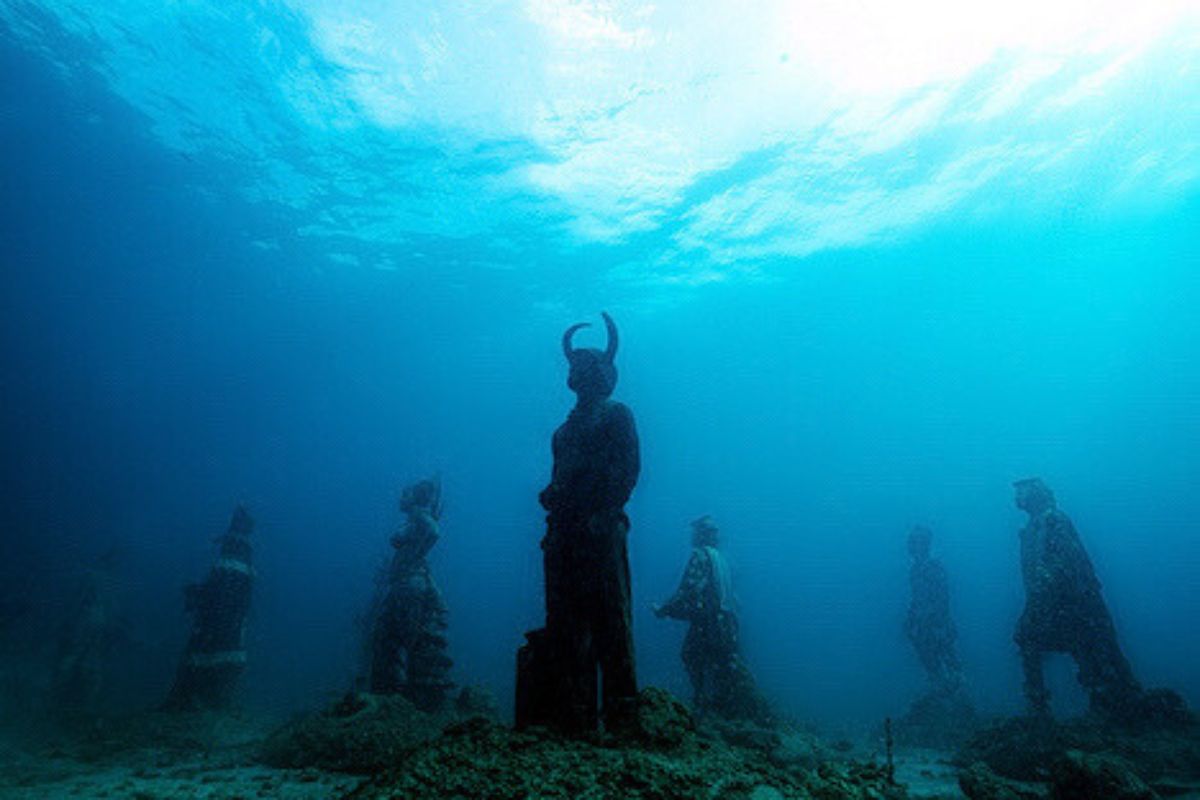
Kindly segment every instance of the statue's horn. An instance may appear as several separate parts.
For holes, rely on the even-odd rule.
[[[607,331],[607,346],[605,354],[607,360],[611,363],[613,362],[617,353],[619,341],[619,337],[617,328],[614,322],[607,312],[602,312]]]
[[[578,323],[568,328],[564,333],[562,339],[562,345],[564,354],[569,360],[572,355],[573,349],[571,341],[575,332],[582,328],[590,327],[590,323]]]

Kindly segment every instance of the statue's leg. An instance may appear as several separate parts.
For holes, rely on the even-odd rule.
[[[439,592],[432,586],[424,595],[420,604],[419,619],[415,620],[414,634],[408,648],[407,671],[407,694],[417,707],[429,711],[437,711],[444,703],[446,693],[450,687],[449,672],[453,662],[447,654],[448,646],[446,635],[447,613]]]
[[[371,659],[368,683],[369,690],[374,693],[394,693],[399,687],[396,618],[394,605],[390,600],[385,605],[374,622],[371,639]]]
[[[1031,607],[1028,603],[1019,620],[1013,638],[1019,649],[1024,678],[1023,688],[1029,712],[1040,717],[1049,714],[1049,693],[1045,685],[1043,665],[1045,651],[1043,644],[1047,639],[1045,632],[1036,622]]]
[[[714,639],[712,655],[714,668],[719,684],[717,689],[718,701],[727,716],[739,719],[751,719],[766,724],[771,716],[767,703],[759,692],[753,676],[741,655],[738,640],[738,620],[734,614],[722,612],[718,621],[718,636]]]
[[[696,711],[701,711],[707,703],[707,689],[705,679],[703,644],[703,633],[700,625],[693,621],[689,627],[684,639],[681,652],[681,658],[693,691],[693,706]]]
[[[561,672],[557,677],[560,687],[562,702],[559,708],[555,709],[555,726],[568,733],[589,733],[598,727],[598,685],[594,638],[589,621],[582,614],[575,624],[563,631],[557,647]]]
[[[588,733],[597,729],[599,723],[598,638],[598,621],[601,602],[598,580],[589,564],[576,561],[570,570],[571,578],[564,602],[559,641],[563,667],[563,689],[566,700],[558,727],[571,733]]]
[[[588,582],[594,580],[580,564],[580,554],[571,551],[570,532],[552,532],[543,541],[546,622],[545,635],[537,638],[536,655],[539,661],[533,675],[524,685],[523,694],[535,716],[545,713],[545,718],[529,720],[535,723],[545,723],[567,732],[581,732],[594,729],[596,699],[595,663],[587,604]]]
[[[1140,707],[1141,689],[1133,675],[1132,670],[1117,641],[1115,629],[1106,608],[1099,604],[1080,622],[1077,643],[1071,653],[1079,668],[1078,677],[1080,684],[1088,691],[1091,709],[1116,719],[1132,719],[1138,715]]]
[[[596,621],[599,629],[598,653],[603,679],[603,693],[606,725],[615,730],[625,725],[636,717],[637,701],[637,688],[632,623],[630,574],[624,532],[615,538],[615,546],[609,554],[608,564],[603,565],[602,592],[599,617]]]
[[[1024,677],[1024,692],[1030,712],[1036,715],[1044,715],[1049,713],[1049,693],[1045,685],[1043,665],[1044,655],[1042,651],[1029,646],[1023,646],[1021,650],[1021,658]]]

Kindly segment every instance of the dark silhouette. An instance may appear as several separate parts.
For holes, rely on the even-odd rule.
[[[188,585],[185,590],[185,608],[192,617],[192,630],[172,688],[164,704],[170,710],[224,709],[230,705],[240,677],[245,668],[244,625],[250,606],[253,578],[250,537],[255,523],[244,507],[238,506],[234,512],[228,530],[219,540],[219,555],[204,583]]]
[[[84,575],[68,614],[59,631],[50,688],[50,703],[55,713],[71,716],[95,713],[115,648],[131,643],[126,623],[120,618],[115,574],[118,552],[114,547],[102,555]]]
[[[764,723],[769,721],[769,712],[740,653],[738,641],[738,622],[728,564],[719,549],[719,529],[709,515],[692,522],[692,552],[677,590],[671,598],[653,608],[656,616],[688,621],[689,627],[682,646],[682,659],[693,689],[694,706],[698,712],[711,712],[729,719],[752,719]]]
[[[1025,680],[1024,690],[1030,710],[1037,715],[1049,714],[1049,693],[1044,684],[1043,661],[1045,653],[1060,652],[1071,655],[1078,667],[1078,680],[1089,695],[1091,710],[1116,723],[1140,723],[1181,719],[1187,715],[1181,697],[1168,690],[1143,691],[1119,645],[1111,616],[1102,595],[1100,582],[1070,518],[1057,508],[1053,492],[1037,477],[1015,482],[1015,504],[1030,516],[1020,535],[1021,565],[1027,600],[1013,637],[1020,650]]]
[[[553,468],[551,483],[539,495],[547,514],[547,532],[542,541],[545,577],[546,627],[527,633],[528,642],[518,653],[516,716],[517,725],[544,724],[572,733],[595,731],[600,718],[598,670],[602,675],[603,718],[606,729],[616,732],[636,721],[637,691],[632,635],[630,578],[626,542],[630,521],[623,510],[640,474],[638,441],[633,415],[626,406],[609,398],[618,382],[615,361],[619,334],[610,316],[603,314],[609,339],[605,351],[573,348],[572,336],[586,324],[573,325],[563,334],[562,347],[569,364],[568,387],[577,394],[577,403],[552,438]]]
[[[423,710],[436,711],[443,706],[447,692],[452,685],[447,676],[453,662],[447,655],[447,609],[427,563],[427,555],[438,540],[441,509],[439,481],[432,478],[407,487],[402,494],[400,510],[408,516],[404,528],[390,540],[395,552],[386,574],[382,595],[370,635],[370,660],[369,689],[377,693],[399,693]]]
[[[908,548],[912,561],[910,572],[911,600],[905,624],[905,633],[915,649],[935,693],[950,694],[960,689],[962,684],[961,668],[956,647],[957,633],[951,617],[948,579],[945,569],[941,562],[931,556],[932,530],[923,526],[915,526],[909,534]]]
[[[932,532],[928,527],[917,525],[911,531],[908,538],[908,550],[912,560],[910,571],[911,599],[904,630],[916,652],[930,683],[930,689],[914,702],[904,716],[896,721],[896,736],[909,744],[937,747],[956,745],[972,732],[977,722],[972,704],[966,693],[956,646],[957,634],[951,615],[949,585],[946,571],[941,562],[931,556]]]

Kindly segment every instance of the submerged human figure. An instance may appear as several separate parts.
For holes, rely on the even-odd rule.
[[[227,708],[232,702],[239,679],[246,666],[244,627],[250,606],[253,578],[250,537],[255,523],[244,507],[239,505],[234,512],[227,532],[219,538],[219,555],[204,583],[188,585],[185,589],[185,609],[192,617],[192,629],[171,690],[163,706],[171,710],[216,710]]]
[[[911,600],[905,624],[905,633],[916,651],[935,693],[949,695],[962,689],[962,674],[956,647],[957,633],[950,614],[949,586],[946,571],[941,562],[931,556],[932,532],[928,527],[918,525],[913,528],[908,537],[908,550],[912,560],[910,571]]]
[[[547,531],[542,541],[545,578],[546,625],[541,629],[527,633],[528,643],[519,651],[516,708],[517,725],[545,724],[570,733],[594,732],[600,720],[599,695],[602,686],[604,726],[608,731],[620,733],[636,722],[637,692],[631,620],[631,593],[626,541],[630,523],[623,509],[638,479],[640,465],[638,441],[633,415],[627,406],[610,399],[617,382],[616,357],[619,334],[610,316],[603,314],[608,337],[606,350],[574,348],[571,337],[586,324],[573,325],[563,334],[562,347],[569,364],[568,386],[578,398],[566,421],[554,432],[552,481],[539,495],[547,514]]]
[[[1027,601],[1018,623],[1014,639],[1020,650],[1025,679],[1024,690],[1030,710],[1037,715],[1049,714],[1049,693],[1044,683],[1043,660],[1046,653],[1060,652],[1069,654],[1078,666],[1078,680],[1089,695],[1091,710],[1114,722],[1126,723],[1171,720],[1186,716],[1181,697],[1168,690],[1143,691],[1119,645],[1112,619],[1101,592],[1101,585],[1070,518],[1057,507],[1053,493],[1040,478],[1028,478],[1014,483],[1016,505],[1030,516],[1020,535],[1021,566]]]
[[[74,600],[59,632],[50,687],[51,706],[56,713],[73,716],[95,712],[114,650],[120,645],[129,642],[127,627],[119,615],[115,577],[118,551],[114,548],[104,553],[83,576]]]
[[[740,654],[738,639],[738,626],[729,568],[726,559],[719,549],[719,530],[712,518],[706,515],[692,522],[692,552],[677,590],[668,601],[652,607],[656,616],[686,621],[690,624],[683,643],[681,656],[694,692],[694,706],[699,713],[711,712],[728,719],[751,719],[762,722],[768,721],[769,713]]]
[[[424,711],[440,710],[452,685],[448,677],[453,662],[447,655],[447,609],[428,565],[427,556],[438,540],[441,509],[440,484],[437,479],[427,479],[406,487],[400,501],[400,509],[407,517],[404,527],[391,540],[394,553],[385,577],[382,597],[370,633],[369,690],[376,693],[399,693]]]
[[[908,550],[912,560],[910,571],[911,598],[904,631],[916,652],[929,680],[929,690],[915,700],[905,714],[895,722],[897,740],[913,746],[941,748],[952,748],[963,742],[975,729],[977,722],[973,706],[966,692],[956,646],[957,634],[951,617],[947,574],[941,562],[931,556],[932,531],[924,526],[915,526],[908,536]]]

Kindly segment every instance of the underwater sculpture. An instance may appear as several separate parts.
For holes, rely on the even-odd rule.
[[[1070,518],[1058,508],[1052,491],[1039,477],[1015,481],[1015,504],[1030,516],[1020,535],[1021,565],[1026,594],[1026,604],[1013,637],[1020,650],[1025,679],[1024,690],[1030,710],[1036,715],[1049,715],[1049,693],[1044,683],[1043,660],[1045,653],[1062,652],[1070,655],[1077,664],[1079,684],[1088,692],[1091,710],[1109,721],[1124,724],[1177,721],[1187,718],[1182,698],[1170,690],[1143,691],[1117,641],[1116,630],[1091,563]]]
[[[677,590],[670,599],[652,609],[657,617],[688,621],[689,627],[682,646],[682,659],[694,692],[694,707],[699,713],[711,712],[728,719],[750,719],[764,723],[769,722],[769,713],[740,654],[738,639],[738,624],[728,563],[719,549],[719,530],[712,518],[706,515],[692,521],[692,552]]]
[[[74,600],[59,632],[53,671],[50,684],[50,704],[57,713],[72,715],[94,713],[97,700],[103,688],[106,671],[115,648],[130,641],[125,623],[119,616],[115,578],[117,550],[113,548],[103,554],[83,576]]]
[[[453,662],[447,655],[447,609],[428,565],[427,556],[438,540],[441,508],[441,488],[437,479],[427,479],[406,487],[400,501],[400,509],[407,517],[404,528],[390,540],[394,553],[386,574],[382,597],[373,620],[369,644],[369,690],[383,694],[398,693],[422,710],[435,711],[441,708],[452,685],[448,675]]]
[[[910,571],[911,600],[905,623],[905,633],[917,654],[935,693],[948,695],[958,691],[962,685],[961,669],[956,647],[957,633],[950,615],[949,589],[946,571],[941,562],[931,556],[932,532],[928,527],[917,525],[910,531],[907,547],[912,560]]]
[[[244,623],[250,607],[253,578],[250,537],[255,523],[244,507],[239,505],[234,512],[227,532],[219,538],[219,554],[205,581],[185,587],[185,608],[192,617],[192,630],[177,672],[176,678],[163,707],[170,710],[224,709],[231,704],[238,681],[247,664],[244,644]]]
[[[632,631],[630,579],[626,542],[630,524],[624,508],[639,477],[639,443],[631,409],[610,399],[617,382],[618,331],[610,316],[603,314],[608,336],[606,350],[574,348],[571,339],[584,324],[573,325],[563,334],[562,347],[569,366],[568,386],[578,398],[566,421],[554,432],[552,480],[538,497],[547,514],[547,530],[542,542],[545,579],[546,626],[526,634],[527,642],[519,651],[515,711],[518,728],[537,723],[570,733],[593,732],[600,721],[597,671],[602,675],[604,726],[616,733],[636,722],[637,690]]]
[[[974,710],[966,692],[956,646],[957,634],[950,612],[949,584],[945,568],[939,560],[931,556],[932,530],[919,524],[910,531],[907,546],[912,561],[910,569],[911,599],[905,622],[905,633],[917,654],[929,681],[930,689],[915,701],[896,726],[898,737],[907,743],[934,747],[955,744],[971,732],[976,722]]]

